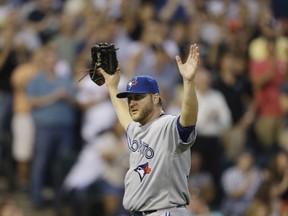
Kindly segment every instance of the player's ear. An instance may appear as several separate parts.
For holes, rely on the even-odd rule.
[[[155,94],[153,94],[152,97],[153,102],[155,105],[160,104],[161,99],[159,94],[157,93]]]

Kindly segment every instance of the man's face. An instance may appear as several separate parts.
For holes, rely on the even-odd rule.
[[[153,106],[154,106],[151,94],[129,94],[127,97],[128,100],[129,112],[133,120],[133,121],[138,122],[143,125],[146,124],[152,115],[153,111]]]

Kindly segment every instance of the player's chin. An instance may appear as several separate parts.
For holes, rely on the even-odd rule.
[[[132,121],[136,121],[138,118],[138,117],[137,113],[133,112],[130,113],[132,119],[134,120]]]
[[[140,118],[139,112],[137,111],[130,111],[130,114],[133,121],[138,122]]]

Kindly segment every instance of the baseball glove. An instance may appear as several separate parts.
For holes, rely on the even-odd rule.
[[[96,83],[96,84],[100,86],[104,84],[105,80],[103,76],[97,72],[97,68],[101,68],[107,72],[108,74],[112,74],[116,72],[118,66],[118,62],[116,52],[117,49],[114,46],[114,44],[108,43],[98,43],[91,47],[91,55],[92,59],[91,66],[89,70],[89,75],[92,81]]]

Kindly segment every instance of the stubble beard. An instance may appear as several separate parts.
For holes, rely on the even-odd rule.
[[[147,106],[143,107],[143,109],[138,110],[136,114],[134,114],[132,113],[130,108],[129,107],[129,111],[133,121],[138,122],[142,124],[143,123],[145,124],[147,120],[146,120],[153,111],[153,105],[152,100]]]

